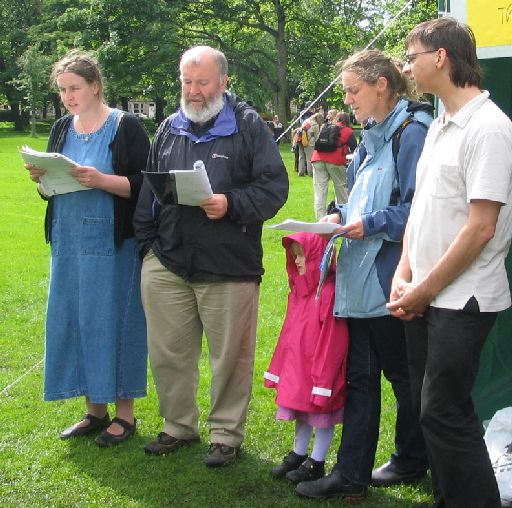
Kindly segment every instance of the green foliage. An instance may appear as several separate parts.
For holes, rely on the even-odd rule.
[[[162,430],[156,393],[151,377],[148,386],[148,397],[136,401],[137,434],[127,443],[112,449],[99,449],[89,437],[64,442],[58,439],[59,432],[80,418],[84,411],[83,399],[49,403],[41,401],[45,308],[48,279],[49,249],[45,243],[42,226],[45,204],[38,196],[22,165],[17,147],[25,144],[43,150],[47,140],[40,138],[35,140],[12,133],[0,132],[0,171],[4,177],[0,192],[3,219],[0,224],[0,412],[2,419],[0,438],[0,504],[5,507],[68,508],[109,507],[142,508],[193,507],[201,508],[234,507],[258,508],[318,506],[315,502],[299,499],[288,482],[272,480],[269,470],[280,461],[293,444],[293,424],[274,421],[275,404],[273,391],[263,388],[262,374],[268,366],[284,316],[288,291],[281,232],[265,229],[263,234],[265,275],[261,288],[259,320],[253,394],[248,415],[246,436],[240,461],[235,465],[219,470],[209,470],[201,463],[208,446],[206,421],[209,404],[209,368],[205,344],[200,364],[201,381],[198,393],[201,423],[201,443],[181,450],[167,457],[144,456],[143,445]],[[282,145],[281,149],[290,175],[290,197],[284,208],[269,222],[279,222],[287,217],[314,221],[312,181],[309,177],[299,178],[293,170],[293,158],[289,145]],[[426,481],[417,485],[372,490],[364,508],[421,508],[433,503],[429,493],[429,485]],[[389,385],[383,379],[383,394],[381,437],[376,461],[380,465],[387,460],[393,448],[395,402]],[[340,434],[338,427],[327,461],[328,468],[332,467]],[[325,507],[345,505],[338,500],[322,502]],[[19,379],[10,389],[5,388]]]
[[[289,104],[293,101],[300,104],[317,96],[336,75],[335,63],[367,45],[391,18],[408,1],[376,0],[263,0],[256,2],[239,0],[21,0],[14,2],[0,0],[0,89],[14,107],[29,108],[22,92],[13,86],[14,80],[21,79],[20,57],[32,46],[41,54],[53,61],[73,47],[96,51],[107,78],[107,97],[110,102],[126,102],[128,98],[146,98],[157,102],[157,121],[163,120],[165,104],[172,111],[179,101],[178,63],[181,52],[190,45],[209,44],[225,52],[230,63],[233,90],[254,104],[259,111],[277,112],[286,126],[291,116]],[[436,1],[418,0],[408,12],[376,41],[375,45],[397,54],[402,53],[403,39],[410,27],[420,21],[436,16]],[[329,91],[322,101],[324,105],[340,107],[342,96],[339,88]]]
[[[30,46],[19,58],[18,61],[20,68],[20,72],[17,78],[14,79],[9,83],[14,85],[17,90],[21,92],[24,100],[26,100],[31,116],[31,133],[32,137],[36,137],[36,120],[35,118],[36,110],[43,109],[48,93],[48,85],[51,58],[43,54],[34,46]]]

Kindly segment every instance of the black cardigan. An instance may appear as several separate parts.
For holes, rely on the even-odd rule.
[[[128,177],[131,190],[131,198],[124,198],[114,195],[114,237],[115,245],[119,246],[125,238],[129,238],[134,236],[132,220],[143,178],[141,171],[145,169],[150,145],[147,133],[139,119],[132,114],[124,113],[121,119],[114,138],[109,147],[112,152],[114,174]],[[73,117],[69,114],[54,122],[50,135],[47,148],[47,152],[61,152]],[[53,213],[53,197],[47,198],[48,202],[45,219],[45,236],[47,242],[51,242],[51,229]]]

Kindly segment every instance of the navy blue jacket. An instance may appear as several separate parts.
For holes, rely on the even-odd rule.
[[[286,201],[288,194],[288,179],[285,167],[271,132],[256,111],[231,93],[225,93],[225,100],[234,113],[232,134],[211,137],[208,133],[214,131],[215,119],[201,128],[190,122],[188,135],[178,129],[170,131],[177,114],[172,115],[164,121],[157,132],[150,151],[147,171],[164,172],[175,169],[192,169],[194,162],[200,159],[204,162],[213,193],[227,195],[228,213],[220,220],[210,220],[200,207],[174,204],[158,205],[146,181],[143,184],[134,219],[135,232],[143,255],[151,248],[162,264],[171,271],[189,282],[234,281],[260,281],[263,273],[261,236],[263,222],[274,216]],[[210,136],[207,142],[194,142],[195,136]]]

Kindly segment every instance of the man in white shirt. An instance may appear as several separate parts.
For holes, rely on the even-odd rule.
[[[418,411],[429,455],[436,507],[498,508],[500,504],[499,492],[482,435],[480,422],[474,411],[471,392],[478,369],[481,350],[499,312],[509,307],[511,302],[505,264],[512,234],[512,122],[490,99],[488,92],[480,90],[481,79],[474,36],[469,27],[447,17],[422,23],[414,28],[406,39],[407,61],[404,71],[412,73],[418,92],[436,94],[442,101],[446,110],[430,127],[417,168],[416,190],[404,239],[403,254],[394,276],[388,307],[393,315],[407,321],[406,332],[414,404]]]

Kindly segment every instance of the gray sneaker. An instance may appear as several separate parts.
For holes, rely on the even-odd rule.
[[[164,432],[158,434],[156,439],[148,443],[144,448],[145,454],[161,455],[165,455],[173,452],[182,446],[200,441],[200,437],[189,439],[182,439],[176,438]]]
[[[204,460],[205,465],[208,467],[220,467],[225,465],[232,464],[237,458],[239,449],[235,447],[228,446],[221,443],[211,443],[210,447]]]

